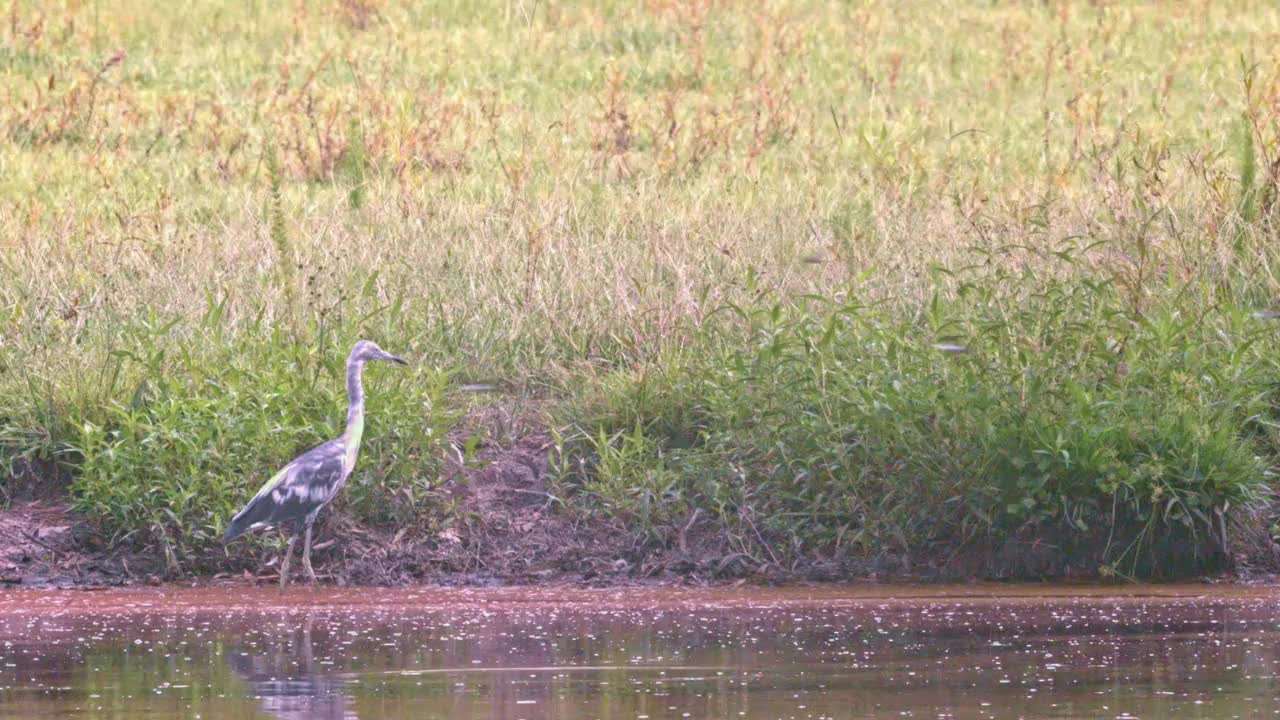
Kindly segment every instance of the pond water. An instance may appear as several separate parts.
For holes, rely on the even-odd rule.
[[[596,590],[565,588],[479,590],[417,589],[386,590],[233,588],[0,592],[0,718],[552,718],[562,719],[757,718],[1244,718],[1280,716],[1280,590],[1200,586],[1127,587],[867,587]]]

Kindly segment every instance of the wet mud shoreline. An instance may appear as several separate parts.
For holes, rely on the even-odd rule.
[[[336,591],[345,588],[544,588],[623,589],[635,591],[725,587],[865,587],[872,596],[892,582],[919,588],[989,588],[981,593],[961,589],[962,596],[1045,594],[1043,582],[1065,582],[1065,588],[1124,588],[1124,581],[1089,585],[1103,580],[1088,573],[1032,580],[996,579],[941,573],[929,568],[908,569],[888,557],[877,561],[809,559],[787,568],[732,554],[710,537],[672,542],[669,547],[644,547],[616,526],[569,529],[563,517],[543,527],[528,519],[510,520],[511,508],[493,500],[488,516],[473,520],[474,526],[451,531],[443,543],[360,527],[341,515],[330,520],[319,542],[316,563],[323,588]],[[215,588],[270,586],[278,582],[279,553],[269,549],[234,548],[224,557],[206,559],[202,567],[175,573],[164,565],[160,552],[105,545],[63,499],[18,502],[0,510],[0,591],[19,589]],[[1280,581],[1276,575],[1243,565],[1217,576],[1192,579],[1190,584],[1140,586],[1150,588],[1198,588],[1239,587],[1243,592]],[[932,598],[934,589],[919,591]]]

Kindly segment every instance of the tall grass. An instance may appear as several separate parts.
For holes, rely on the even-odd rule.
[[[155,546],[177,567],[193,562],[256,479],[336,428],[342,405],[336,365],[355,338],[369,335],[427,367],[371,393],[372,462],[362,465],[350,506],[367,521],[431,521],[430,485],[444,428],[466,410],[446,384],[475,381],[551,400],[559,409],[571,508],[614,512],[657,541],[696,510],[777,563],[811,552],[949,554],[1037,537],[1070,544],[1082,564],[1128,574],[1207,568],[1234,551],[1232,522],[1266,521],[1276,331],[1249,315],[1274,304],[1279,65],[1258,53],[1280,29],[1280,11],[1249,2],[1165,6],[1065,3],[1002,7],[963,2],[854,5],[813,2],[540,4],[530,13],[484,11],[456,4],[155,5],[126,0],[107,17],[88,6],[15,2],[0,36],[0,302],[0,458],[59,461],[74,474],[73,497],[107,535]]]
[[[714,325],[696,353],[675,351],[646,376],[627,371],[605,383],[582,434],[567,441],[567,477],[604,507],[645,526],[684,520],[696,509],[706,510],[759,558],[794,558],[804,547],[863,557],[891,550],[944,567],[968,553],[986,553],[1020,539],[1053,545],[1078,569],[1124,575],[1181,574],[1221,566],[1231,545],[1226,517],[1259,505],[1271,442],[1248,428],[1272,425],[1277,374],[1273,333],[1236,310],[1211,309],[1192,315],[1164,303],[1134,317],[1118,292],[1106,285],[1049,281],[1011,305],[981,288],[963,294],[968,303],[933,303],[915,322],[853,300],[780,303],[773,298],[731,310],[731,320]],[[1022,575],[1028,569],[1015,560],[987,571]]]

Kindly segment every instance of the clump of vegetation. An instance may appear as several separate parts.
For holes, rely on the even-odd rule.
[[[0,355],[0,470],[57,464],[73,477],[72,496],[104,535],[163,550],[173,567],[191,568],[236,505],[272,468],[337,430],[342,404],[338,365],[353,340],[366,335],[428,367],[370,394],[370,449],[345,501],[362,521],[429,524],[448,508],[422,500],[440,463],[443,430],[468,408],[447,382],[483,382],[554,407],[561,422],[561,511],[623,523],[658,544],[694,517],[716,524],[743,552],[780,565],[807,555],[987,558],[972,573],[1000,574],[999,548],[1040,541],[1103,573],[1175,575],[1216,566],[1243,547],[1242,533],[1271,521],[1277,329],[1252,316],[1280,295],[1276,247],[1280,64],[1252,57],[1280,10],[1228,2],[1207,18],[1196,8],[1069,4],[937,9],[918,4],[604,2],[501,13],[371,2],[183,7],[125,0],[105,19],[90,6],[13,3],[0,33]]]
[[[812,548],[865,557],[890,550],[943,568],[968,553],[987,554],[1011,541],[1027,537],[1061,550],[1062,559],[1105,574],[1176,575],[1219,567],[1230,544],[1226,520],[1233,510],[1255,508],[1264,494],[1265,446],[1243,428],[1269,415],[1278,370],[1272,333],[1237,312],[1214,310],[1191,316],[1167,304],[1135,318],[1108,286],[1052,282],[1029,290],[1018,304],[998,300],[979,288],[962,294],[964,302],[930,304],[915,323],[853,301],[762,302],[734,309],[731,322],[717,324],[695,354],[683,349],[651,375],[606,381],[594,415],[601,428],[571,439],[567,476],[610,511],[643,524],[679,522],[697,509],[706,510],[755,557],[785,562]],[[991,572],[1019,572],[1015,563]]]
[[[128,401],[113,401],[81,425],[67,443],[77,473],[71,489],[77,508],[96,519],[104,534],[160,547],[173,568],[202,559],[202,553],[218,543],[226,522],[277,468],[302,451],[342,433],[346,406],[343,366],[348,348],[331,342],[315,346],[300,344],[293,338],[265,332],[261,340],[228,347],[207,336],[194,340],[154,337],[149,342],[171,349],[153,356],[123,350],[116,353],[122,372],[142,378]],[[455,420],[442,403],[446,374],[421,367],[408,379],[374,374],[369,383],[367,442],[363,446],[360,469],[340,502],[356,517],[375,524],[431,523],[432,502],[420,507],[438,484],[446,429]]]

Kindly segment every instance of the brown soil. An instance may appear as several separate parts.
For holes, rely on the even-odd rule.
[[[677,527],[663,528],[646,537],[615,519],[565,510],[548,486],[553,440],[538,412],[490,408],[472,416],[454,439],[460,447],[471,432],[485,438],[475,463],[455,463],[447,470],[442,492],[457,505],[455,524],[428,537],[375,532],[338,516],[331,522],[347,540],[323,559],[332,579],[341,584],[396,585],[429,582],[475,585],[569,581],[598,586],[657,581],[709,581],[750,577],[773,582],[791,579],[834,579],[866,576],[868,568],[814,560],[787,569],[733,547],[732,541],[694,516]]]
[[[70,511],[66,502],[59,500],[18,500],[6,509],[0,510],[0,585],[46,586],[109,583],[113,577],[128,575],[123,567],[108,569],[103,566],[111,563],[111,559],[90,550],[85,526],[77,516]]]

